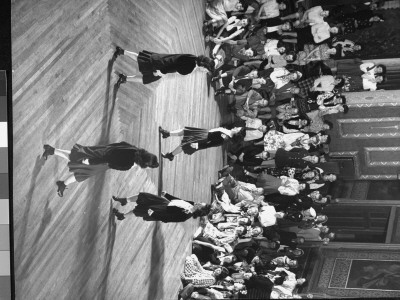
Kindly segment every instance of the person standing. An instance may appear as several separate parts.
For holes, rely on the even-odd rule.
[[[144,50],[138,53],[125,50],[117,46],[113,56],[114,59],[121,55],[126,55],[138,63],[140,74],[137,74],[128,76],[123,73],[119,74],[119,78],[117,82],[117,86],[127,82],[141,82],[145,85],[158,80],[165,74],[170,73],[178,73],[182,75],[187,75],[194,71],[196,67],[202,67],[209,71],[214,71],[215,62],[210,58],[202,55],[198,56],[190,54],[160,54]]]
[[[191,127],[187,127],[177,130],[173,131],[169,131],[165,130],[161,127],[159,127],[159,131],[164,139],[173,136],[183,136],[183,138],[180,145],[171,152],[165,153],[167,154],[162,153],[163,158],[169,159],[171,162],[174,158],[174,157],[183,151],[186,154],[191,155],[199,150],[220,146],[226,141],[232,139],[235,135],[240,135],[244,137],[246,131],[244,127],[236,127],[230,130],[223,127],[216,128],[210,130]]]
[[[74,182],[81,182],[94,175],[104,172],[109,169],[113,169],[121,171],[128,171],[135,163],[142,168],[157,168],[159,165],[157,157],[144,149],[134,146],[126,142],[120,142],[106,145],[94,146],[82,146],[76,143],[71,150],[67,150],[57,149],[47,144],[43,146],[44,148],[43,158],[47,160],[48,156],[55,155],[63,158],[69,161],[68,164],[69,170],[72,174],[68,178],[63,181],[60,180],[56,182],[57,188],[57,193],[61,198],[68,185]]]
[[[207,215],[209,213],[211,206],[205,203],[193,203],[195,202],[180,199],[167,193],[163,193],[161,197],[153,194],[141,192],[140,194],[125,198],[120,198],[113,196],[112,199],[124,206],[129,202],[133,203],[137,203],[136,207],[131,211],[124,214],[118,211],[115,207],[112,211],[118,220],[124,220],[126,216],[133,215],[141,217],[146,221],[160,221],[165,223],[174,222],[183,222],[189,219]]]

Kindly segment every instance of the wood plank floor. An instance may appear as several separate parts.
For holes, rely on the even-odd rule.
[[[55,180],[65,178],[67,174],[66,160],[51,156],[47,162],[40,158],[43,144],[48,143],[62,149],[71,149],[74,143],[93,145],[124,140],[158,154],[158,125],[173,130],[187,125],[208,128],[217,127],[221,121],[220,112],[204,73],[196,72],[188,76],[168,75],[161,81],[148,85],[128,83],[115,90],[115,71],[133,74],[138,72],[137,64],[127,57],[120,57],[114,62],[110,61],[115,45],[137,52],[144,49],[156,52],[203,54],[205,49],[201,29],[204,12],[204,1],[190,0],[150,0],[146,1],[128,0],[115,1],[97,0],[14,0],[12,5],[13,104],[14,152],[14,242],[16,293],[16,299],[175,299],[179,286],[184,257],[190,253],[191,237],[197,225],[195,219],[182,224],[160,224],[132,218],[117,224],[111,214],[111,195],[129,196],[140,191],[157,192],[159,170],[143,170],[136,167],[126,172],[111,171],[68,188],[63,199],[56,195]],[[221,149],[215,148],[188,156],[177,157],[173,162],[164,162],[163,189],[188,200],[210,201],[210,184],[216,180],[216,172],[222,165]],[[162,140],[162,149],[167,150],[177,146],[179,139]]]

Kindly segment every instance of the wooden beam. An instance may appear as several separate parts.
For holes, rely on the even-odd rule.
[[[385,242],[387,244],[389,244],[391,240],[393,232],[395,220],[396,211],[398,207],[399,206],[393,206],[391,209],[389,218],[387,232]]]
[[[338,205],[354,205],[373,206],[387,206],[400,205],[400,199],[398,200],[359,200],[348,198],[337,198],[339,201]]]

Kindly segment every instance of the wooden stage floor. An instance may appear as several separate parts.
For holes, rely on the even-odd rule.
[[[143,49],[164,53],[184,53],[203,54],[205,50],[201,26],[204,15],[204,1],[192,0],[123,0],[119,1],[93,0],[13,0],[12,5],[12,27],[14,164],[14,255],[16,299],[176,299],[184,259],[191,251],[191,237],[197,225],[194,220],[181,224],[160,224],[132,218],[117,224],[111,214],[111,195],[127,196],[143,191],[156,193],[159,182],[157,169],[143,170],[136,167],[126,172],[109,171],[105,174],[78,184],[71,185],[62,199],[56,195],[55,181],[67,175],[66,161],[51,156],[46,162],[41,157],[43,144],[48,143],[62,149],[71,149],[74,143],[93,145],[125,141],[158,154],[158,125],[174,130],[186,125],[208,128],[217,127],[221,121],[220,112],[204,73],[196,72],[188,76],[168,75],[160,82],[145,86],[129,82],[116,90],[114,71],[123,71],[129,74],[138,72],[137,65],[126,57],[119,58],[114,62],[110,61],[116,45],[138,52]],[[210,185],[217,178],[217,171],[222,165],[222,152],[219,147],[187,156],[179,156],[172,162],[164,161],[163,189],[185,199],[199,201],[210,201]],[[163,149],[168,150],[178,143],[177,139],[162,141]]]

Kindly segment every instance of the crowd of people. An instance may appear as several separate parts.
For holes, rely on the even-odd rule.
[[[375,6],[365,6],[362,10],[349,12],[345,6],[331,13],[319,6],[306,9],[301,6],[302,1],[250,0],[206,1],[207,18],[203,25],[205,40],[210,46],[210,55],[214,60],[213,82],[216,97],[229,96],[228,110],[236,116],[235,127],[222,127],[209,130],[187,127],[170,132],[160,127],[162,137],[183,136],[180,146],[162,156],[170,160],[181,151],[190,155],[201,149],[223,145],[227,146],[227,164],[219,173],[219,179],[213,186],[213,199],[209,213],[202,220],[194,236],[192,254],[186,258],[181,276],[184,286],[180,293],[180,299],[277,299],[312,298],[313,294],[298,294],[298,288],[306,284],[299,261],[304,260],[305,245],[324,246],[336,237],[327,225],[328,217],[322,213],[324,207],[338,202],[321,189],[337,179],[337,175],[324,171],[324,165],[329,159],[330,132],[334,125],[323,117],[329,114],[345,114],[349,110],[343,92],[354,91],[375,91],[385,79],[385,66],[359,60],[346,63],[340,60],[363,49],[363,45],[349,40],[346,35],[384,21],[382,17],[372,10]]]

